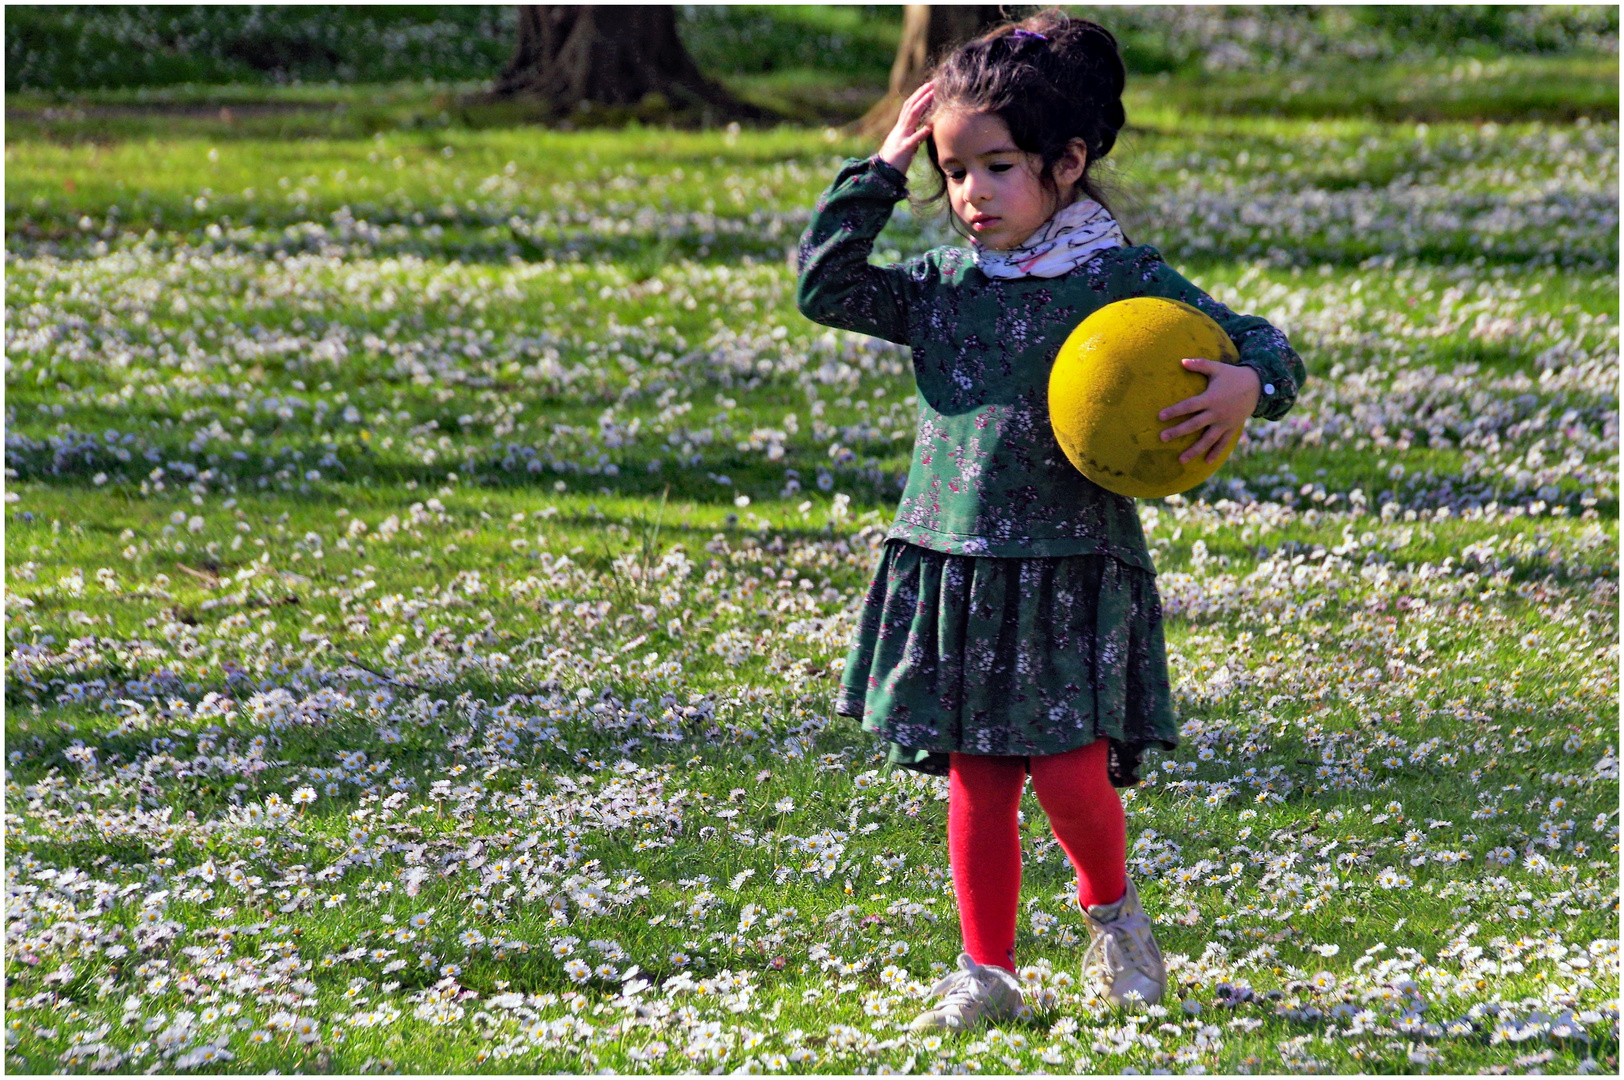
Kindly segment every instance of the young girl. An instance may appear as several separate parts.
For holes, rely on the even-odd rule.
[[[1021,865],[1017,810],[1027,775],[1075,872],[1091,935],[1084,972],[1113,1003],[1156,1002],[1166,989],[1162,958],[1126,869],[1124,810],[1114,787],[1133,785],[1142,749],[1177,744],[1154,571],[1133,500],[1096,487],[1069,463],[1053,436],[1046,407],[1048,375],[1060,345],[1079,322],[1106,303],[1147,294],[1185,301],[1215,318],[1239,348],[1238,367],[1192,357],[1184,366],[1209,377],[1206,391],[1162,412],[1164,440],[1206,429],[1181,460],[1218,453],[1249,415],[1278,420],[1290,406],[1306,372],[1282,334],[1262,319],[1235,315],[1169,268],[1152,247],[1129,246],[1091,177],[1126,121],[1121,98],[1125,75],[1113,36],[1093,23],[1048,12],[988,33],[953,52],[907,103],[877,156],[847,162],[818,203],[799,250],[798,308],[812,320],[910,345],[918,390],[919,421],[909,477],[864,605],[836,708],[889,743],[891,762],[949,777],[948,847],[964,942],[958,969],[932,989],[939,1002],[914,1022],[915,1029],[957,1028],[1010,1015],[1021,1005],[1013,954]],[[898,265],[870,265],[871,247],[906,188],[906,170],[922,144],[969,248],[942,247]]]

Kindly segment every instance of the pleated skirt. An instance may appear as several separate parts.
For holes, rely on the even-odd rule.
[[[888,744],[890,762],[926,773],[946,774],[949,753],[1022,756],[1057,754],[1106,738],[1111,741],[1110,772],[1114,786],[1132,786],[1145,748],[1173,749],[1177,743],[1159,598],[1153,574],[1105,555],[1011,558],[952,555],[891,539],[884,546],[864,603],[835,706]]]

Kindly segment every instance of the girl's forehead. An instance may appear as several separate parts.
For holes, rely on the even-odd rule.
[[[1000,150],[1016,149],[1006,121],[993,113],[948,107],[937,112],[931,117],[932,131],[939,153],[945,157],[974,157]]]

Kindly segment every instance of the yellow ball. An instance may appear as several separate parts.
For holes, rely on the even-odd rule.
[[[1184,465],[1178,456],[1198,440],[1200,431],[1163,443],[1160,432],[1190,417],[1159,421],[1160,410],[1203,392],[1208,377],[1185,369],[1180,360],[1195,357],[1233,364],[1240,360],[1233,342],[1214,320],[1190,305],[1160,297],[1140,297],[1109,303],[1079,324],[1061,347],[1051,373],[1049,388],[1050,417],[1056,437],[1067,457],[1088,478],[1105,489],[1136,498],[1159,498],[1189,489],[1210,477],[1231,453],[1240,432],[1224,447],[1217,462],[1207,463],[1205,453]]]

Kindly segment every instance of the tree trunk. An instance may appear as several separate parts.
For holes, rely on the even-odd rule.
[[[702,76],[678,36],[673,5],[519,5],[519,39],[515,53],[494,84],[492,98],[528,97],[542,100],[552,115],[563,118],[598,107],[627,110],[634,108],[657,115],[678,114],[696,115],[707,123],[720,119],[761,119],[762,111],[734,99],[725,89]]]
[[[852,124],[850,130],[865,137],[883,138],[895,123],[903,102],[922,82],[931,65],[951,49],[1001,21],[1003,16],[999,5],[925,5],[909,4],[904,6],[903,32],[891,71],[887,93],[861,118]]]

